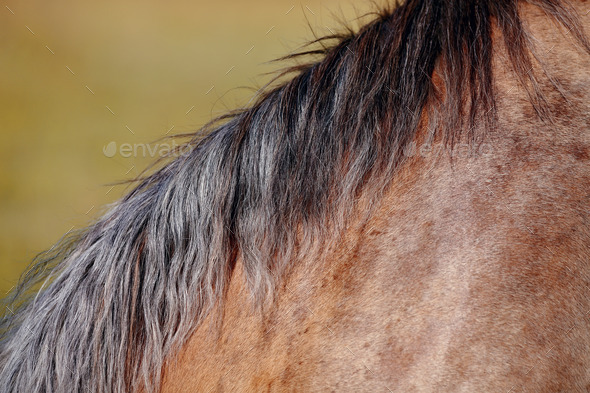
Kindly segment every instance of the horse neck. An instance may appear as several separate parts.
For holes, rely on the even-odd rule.
[[[538,9],[523,5],[523,14],[536,40],[536,52],[548,72],[562,87],[565,97],[551,87],[538,64],[535,69],[554,117],[552,124],[539,119],[512,70],[505,66],[503,46],[496,43],[494,74],[498,98],[498,127],[488,133],[479,145],[456,144],[452,154],[435,143],[424,147],[424,138],[417,137],[418,144],[369,218],[359,210],[343,235],[333,242],[324,258],[302,261],[286,279],[272,308],[263,313],[252,312],[239,261],[232,279],[220,331],[212,334],[210,319],[196,331],[175,363],[166,369],[163,391],[176,392],[240,387],[240,391],[283,390],[318,391],[318,386],[355,391],[448,391],[460,387],[469,391],[507,391],[519,383],[537,391],[582,390],[581,383],[590,379],[590,355],[576,349],[590,347],[587,315],[590,310],[590,224],[590,74],[590,59],[564,37]],[[590,9],[587,4],[578,10],[582,16]]]

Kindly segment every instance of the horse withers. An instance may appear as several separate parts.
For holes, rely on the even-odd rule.
[[[560,1],[410,0],[380,14],[358,32],[327,37],[320,50],[323,59],[293,68],[293,79],[268,89],[253,106],[211,125],[209,136],[139,184],[97,223],[65,240],[35,264],[13,297],[16,307],[2,321],[0,385],[8,392],[283,392],[287,391],[410,392],[590,392],[590,46],[583,29],[589,25],[590,3]],[[49,274],[48,285],[30,301],[19,295]]]

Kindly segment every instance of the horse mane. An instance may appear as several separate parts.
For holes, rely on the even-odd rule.
[[[252,105],[204,128],[209,135],[194,144],[192,149],[142,180],[100,219],[83,231],[72,234],[35,260],[10,299],[0,325],[0,384],[8,392],[121,392],[135,390],[158,391],[164,359],[176,352],[223,297],[237,259],[243,263],[244,276],[257,303],[267,300],[299,254],[332,237],[343,227],[360,193],[379,198],[402,161],[404,148],[411,142],[426,117],[433,135],[451,143],[461,137],[476,138],[470,130],[477,122],[492,131],[496,120],[492,64],[492,29],[499,31],[514,71],[540,117],[551,118],[533,71],[530,40],[518,14],[518,1],[410,0],[378,13],[375,20],[358,31],[321,38],[322,47],[302,54],[320,54],[322,59],[289,69],[296,74],[288,81],[269,89]],[[530,0],[568,30],[590,52],[590,47],[572,9],[559,0]],[[31,298],[30,289],[45,281],[44,288]],[[435,71],[441,81],[433,82]]]

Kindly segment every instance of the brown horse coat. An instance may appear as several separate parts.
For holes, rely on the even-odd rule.
[[[561,0],[408,0],[392,11],[383,12],[358,32],[321,39],[320,60],[292,68],[293,78],[262,93],[252,106],[205,127],[207,137],[194,136],[186,151],[144,179],[96,222],[38,256],[6,304],[0,322],[0,391],[9,393],[242,392],[589,392],[590,380],[590,45],[581,26],[590,29],[590,2],[576,2],[577,15]],[[28,297],[38,283],[44,289]]]
[[[219,331],[210,316],[192,336],[177,359],[171,359],[165,367],[163,393],[197,392],[548,392],[590,392],[590,138],[590,56],[536,6],[522,4],[520,14],[535,40],[537,57],[566,94],[567,100],[544,77],[539,80],[555,118],[552,124],[539,119],[510,65],[498,29],[494,30],[494,80],[497,99],[498,125],[481,144],[456,144],[451,156],[436,139],[430,147],[424,125],[415,137],[416,148],[400,168],[392,184],[368,218],[361,200],[343,236],[332,240],[321,257],[304,258],[285,279],[274,304],[263,313],[254,312],[239,260],[232,276]],[[574,4],[586,29],[590,29],[590,1]],[[534,68],[542,74],[538,61]]]

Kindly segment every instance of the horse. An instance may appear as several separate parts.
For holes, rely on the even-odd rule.
[[[292,56],[317,56],[287,70],[288,80],[270,85],[251,106],[214,121],[194,136],[190,149],[141,179],[128,194],[88,228],[69,235],[35,260],[6,304],[0,328],[0,385],[3,392],[441,392],[589,392],[590,384],[590,45],[583,29],[590,24],[590,2],[551,0],[408,0],[376,12],[372,21],[360,29],[319,38],[314,48]]]

